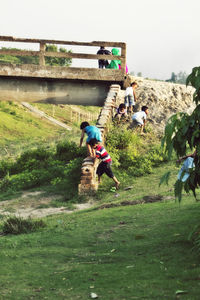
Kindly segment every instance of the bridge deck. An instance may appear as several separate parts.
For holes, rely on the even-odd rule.
[[[63,79],[86,80],[101,81],[120,82],[124,82],[124,76],[120,70],[103,69],[87,68],[82,68],[60,67],[32,65],[20,65],[6,64],[2,64],[0,67],[0,76],[11,77],[17,77],[40,78]]]
[[[35,44],[39,44],[39,51],[27,50],[12,48],[8,48],[2,47],[0,50],[0,56],[8,55],[9,56],[33,56],[38,57],[38,65],[36,64],[31,65],[29,64],[18,65],[12,64],[0,64],[0,76],[43,78],[70,79],[86,80],[119,82],[123,83],[126,72],[126,44],[121,42],[107,42],[103,41],[87,42],[80,42],[36,39],[18,38],[6,36],[0,36],[0,42],[6,43],[10,43],[15,46],[16,43],[21,44],[19,43]],[[80,59],[98,60],[101,59],[114,60],[116,59],[121,61],[121,69],[119,70],[88,68],[77,68],[53,66],[47,66],[45,60],[46,57],[57,58]],[[109,55],[101,55],[85,53],[73,53],[72,51],[64,52],[52,51],[47,51],[46,46],[51,45],[55,45],[64,46],[68,45],[72,46],[101,47],[99,46],[121,48],[121,53],[119,56]]]

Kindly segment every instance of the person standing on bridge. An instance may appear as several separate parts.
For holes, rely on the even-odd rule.
[[[111,60],[110,64],[105,68],[112,69],[119,69],[119,64],[120,66],[121,62],[122,61],[118,60],[114,59],[116,60]],[[119,49],[115,48],[113,48],[112,51],[112,55],[117,56],[121,55],[119,53]]]
[[[90,124],[86,121],[81,123],[80,128],[82,131],[82,132],[80,140],[80,147],[82,146],[83,138],[84,140],[84,135],[87,134],[88,138],[87,136],[86,144],[88,155],[92,157],[95,157],[95,151],[91,148],[90,143],[89,145],[90,140],[95,138],[98,142],[102,142],[101,133],[99,129],[95,126],[88,125]]]
[[[98,55],[102,55],[106,54],[107,55],[111,55],[111,52],[108,50],[104,48],[106,47],[102,46],[101,46],[97,53]],[[102,68],[106,68],[109,64],[108,60],[104,60],[100,59],[99,61],[98,59],[99,68],[104,69]]]

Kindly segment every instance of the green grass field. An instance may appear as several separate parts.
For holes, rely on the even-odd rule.
[[[80,299],[85,300],[97,297],[103,300],[126,300],[130,299],[167,300],[179,299],[188,300],[200,300],[200,258],[189,239],[189,235],[195,226],[199,224],[200,216],[200,202],[194,200],[193,196],[184,194],[181,204],[175,202],[173,188],[179,167],[173,162],[159,162],[159,166],[153,168],[152,173],[138,177],[126,175],[126,170],[122,171],[113,165],[114,172],[121,183],[119,190],[115,192],[109,191],[113,184],[105,175],[96,196],[76,200],[92,200],[94,205],[92,208],[68,214],[61,214],[42,218],[47,226],[32,233],[13,235],[0,234],[0,299],[18,300],[27,299],[66,299],[73,300]],[[80,131],[76,122],[71,135],[67,132],[24,112],[16,104],[2,103],[0,113],[2,120],[0,127],[1,141],[1,156],[5,158],[8,154],[3,152],[5,148],[10,154],[15,155],[38,144],[49,145],[64,137],[77,142],[80,137]],[[172,175],[168,185],[159,185],[160,178],[167,171],[171,171]],[[16,199],[20,202],[20,191],[13,193],[7,199]],[[0,233],[7,217],[0,215]],[[39,207],[41,195],[31,200],[36,201]],[[37,187],[34,191],[41,191],[44,187]],[[48,186],[44,190],[48,196]],[[199,191],[196,196],[199,200]],[[60,109],[57,114],[62,114]],[[25,197],[22,201],[28,201]]]
[[[175,299],[179,298],[190,300],[199,299],[200,281],[200,264],[199,259],[192,250],[192,246],[188,240],[188,236],[193,227],[199,220],[199,203],[194,203],[193,199],[189,199],[180,206],[172,201],[89,211],[51,217],[46,219],[47,227],[41,231],[30,234],[15,236],[2,236],[0,240],[0,256],[1,260],[0,277],[0,299],[89,299],[92,292],[98,295],[100,299],[110,300],[133,299]],[[176,296],[177,291],[183,291]]]
[[[130,178],[126,185],[116,193],[105,191],[102,186],[95,200],[94,207],[88,210],[43,218],[47,226],[39,231],[28,234],[0,236],[0,258],[1,262],[0,275],[0,299],[91,299],[91,293],[97,294],[100,299],[110,300],[135,299],[177,299],[198,300],[200,288],[200,259],[192,249],[193,245],[188,239],[189,234],[199,221],[199,202],[195,202],[193,196],[184,194],[182,203],[179,205],[173,198],[173,176],[168,186],[158,186],[160,177],[165,170],[173,170],[174,166],[171,162],[156,168],[151,175],[137,178]],[[128,205],[128,201],[144,200],[147,195],[152,199],[159,195],[163,200],[159,202],[135,205]],[[2,216],[1,225],[6,218]],[[124,190],[127,186],[133,189]],[[174,178],[177,171],[173,171]],[[106,203],[108,208],[104,208]]]

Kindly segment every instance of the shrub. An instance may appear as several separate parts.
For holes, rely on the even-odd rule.
[[[43,228],[47,225],[42,220],[38,221],[34,221],[30,219],[25,219],[18,217],[9,217],[4,223],[2,228],[2,232],[5,234],[16,234],[14,235],[20,234],[33,232],[41,228]]]
[[[192,242],[194,246],[193,249],[194,250],[200,255],[200,225],[196,225],[193,230],[190,234],[188,239]]]
[[[115,127],[110,130],[107,136],[106,144],[107,149],[111,156],[113,160],[113,165],[120,168],[121,171],[126,170],[126,172],[132,176],[141,176],[147,173],[152,173],[152,166],[155,166],[162,162],[166,160],[166,156],[162,150],[161,146],[152,145],[152,137],[149,142],[148,137],[145,137],[145,139],[132,131],[133,130],[128,130],[124,127]]]
[[[0,178],[2,178],[8,174],[9,172],[10,174],[10,171],[14,163],[13,161],[9,160],[1,160],[0,163]]]
[[[81,157],[83,158],[87,156],[86,148],[84,147],[78,147],[75,142],[65,141],[64,142],[58,143],[56,149],[56,158],[63,161],[68,162],[76,158]]]
[[[53,158],[54,153],[51,151],[41,147],[36,149],[35,149],[24,152],[17,160],[15,164],[11,167],[10,172],[11,174],[15,174],[23,171],[28,170],[30,171],[35,169],[42,168],[46,167]]]
[[[65,191],[65,198],[66,200],[70,200],[76,195],[78,190],[77,188],[80,181],[81,171],[82,160],[81,158],[77,158],[75,159],[70,161],[66,166],[63,177],[59,181],[58,178],[56,184],[54,183],[59,191]]]
[[[150,159],[153,165],[156,166],[160,163],[168,160],[168,156],[167,155],[164,151],[160,145],[158,146],[154,146],[150,149],[149,150],[147,156],[148,159]]]
[[[106,146],[112,151],[113,147],[115,149],[124,150],[122,149],[127,149],[129,146],[134,144],[137,145],[141,144],[141,141],[138,135],[133,133],[132,131],[127,129],[123,127],[113,127],[109,132],[107,136],[106,142]]]

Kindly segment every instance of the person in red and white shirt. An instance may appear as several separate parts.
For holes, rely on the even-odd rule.
[[[92,149],[94,149],[96,153],[96,157],[97,159],[101,159],[101,163],[99,165],[97,169],[98,180],[99,184],[101,180],[101,177],[105,172],[108,177],[112,178],[115,183],[116,190],[117,188],[118,190],[120,183],[114,175],[112,171],[111,166],[112,160],[110,156],[104,147],[98,143],[98,141],[94,138],[92,139],[91,139],[89,143]]]

